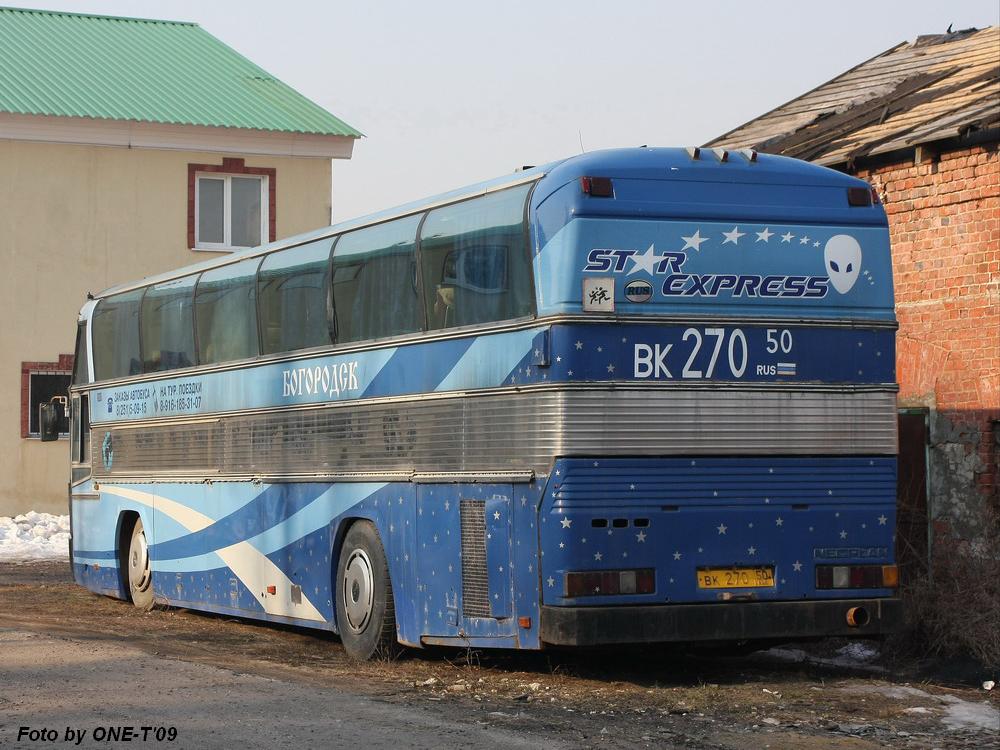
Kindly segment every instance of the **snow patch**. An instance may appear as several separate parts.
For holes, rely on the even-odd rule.
[[[841,648],[837,652],[841,658],[850,662],[857,662],[866,663],[876,658],[879,654],[879,650],[859,641],[855,641]]]
[[[997,731],[1000,727],[1000,712],[987,702],[972,702],[950,695],[935,695],[910,686],[891,685],[891,686],[868,685],[841,689],[852,693],[863,692],[875,693],[894,699],[916,698],[932,704],[943,713],[941,720],[947,729],[953,731]],[[908,713],[930,713],[929,709],[922,707],[911,707],[902,710]]]
[[[70,533],[69,515],[60,516],[46,513],[38,513],[33,511],[14,517],[0,516],[0,560],[21,560],[64,559],[68,557]]]

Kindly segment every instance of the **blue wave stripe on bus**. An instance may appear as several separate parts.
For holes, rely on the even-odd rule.
[[[505,334],[503,347],[488,337],[479,337],[474,340],[463,355],[436,387],[436,391],[458,390],[481,387],[483,383],[498,385],[504,383],[512,372],[524,358],[531,354],[534,339],[538,334],[537,328]]]
[[[417,393],[432,390],[444,379],[476,339],[471,338],[455,339],[411,346],[397,350],[370,383],[363,393],[362,397],[390,396],[405,393]]]
[[[323,488],[320,484],[279,484],[268,487],[238,510],[205,528],[178,538],[152,545],[149,549],[150,557],[155,561],[192,557],[224,548],[266,532],[317,499]]]

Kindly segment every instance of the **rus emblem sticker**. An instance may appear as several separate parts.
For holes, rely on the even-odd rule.
[[[644,280],[635,280],[627,283],[625,287],[625,296],[631,302],[640,303],[648,301],[652,296],[653,292],[652,285],[648,282]]]
[[[614,277],[584,277],[583,282],[583,292],[582,307],[585,312],[614,312]]]

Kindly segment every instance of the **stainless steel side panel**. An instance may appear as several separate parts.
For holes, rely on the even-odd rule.
[[[555,456],[798,455],[849,455],[896,454],[896,393],[877,391],[841,392],[752,389],[729,390],[607,387],[584,390],[556,390],[422,397],[375,404],[358,402],[304,409],[226,415],[195,421],[111,427],[111,466],[103,465],[100,450],[95,457],[95,475],[106,477],[192,477],[390,474],[546,471]]]

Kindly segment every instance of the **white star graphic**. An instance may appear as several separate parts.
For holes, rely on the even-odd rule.
[[[731,243],[735,245],[738,244],[738,239],[746,234],[738,231],[738,226],[734,226],[730,232],[723,232],[725,239],[722,245],[726,244]]]
[[[643,531],[639,531],[636,536],[638,544],[639,543],[644,543],[646,536],[645,532]]]
[[[753,556],[756,552],[756,547],[752,546],[748,548],[748,555]]]
[[[561,520],[561,524],[562,528],[567,529],[571,527],[572,521],[570,518],[564,517]]]
[[[673,554],[673,559],[676,561],[681,559],[682,555],[679,551],[675,551]]]
[[[567,375],[570,377],[572,377],[574,373],[574,371],[572,370],[568,370]]]
[[[783,519],[779,517],[778,517],[775,522],[777,527],[778,525],[779,527],[783,525]]]
[[[595,350],[599,353],[603,352],[603,347],[601,346],[597,346]]]
[[[682,238],[685,242],[685,244],[681,249],[682,251],[690,248],[700,252],[700,245],[708,239],[700,236],[700,229],[690,236],[682,236]]]
[[[556,360],[557,363],[562,361],[562,357],[557,355]]]
[[[815,241],[814,243],[813,241],[813,246],[818,248],[820,246],[820,242],[819,241]]]
[[[595,562],[596,561],[601,561],[602,559],[602,553],[597,551],[594,555]]]
[[[564,541],[559,543],[559,548],[562,549],[565,547]]]
[[[612,374],[615,370],[614,364],[609,364],[607,367],[607,371]]]
[[[793,234],[789,232],[781,236],[782,243],[790,243],[791,239],[793,238]]]
[[[447,499],[444,504],[444,507],[446,511],[450,509],[450,503]]]
[[[796,560],[793,564],[793,570],[796,572],[800,572],[802,569],[802,564],[800,561]]]
[[[811,239],[807,236],[803,236],[805,237],[800,238],[800,244],[804,245],[809,243]]]
[[[880,525],[886,525],[887,519],[888,521],[887,517],[883,514],[878,517],[879,526]]]
[[[845,539],[847,538],[847,534],[846,530],[842,530],[840,533],[840,539]]]
[[[630,490],[635,490],[635,484],[630,484],[629,487]]]
[[[580,350],[584,347],[582,341],[577,341],[576,340],[575,345],[576,350]]]
[[[725,535],[727,530],[727,528],[724,524],[720,524],[717,528],[719,536],[720,535]]]
[[[639,271],[643,271],[648,274],[652,275],[654,271],[655,266],[659,260],[659,257],[655,255],[654,246],[651,244],[645,253],[632,255],[629,259],[633,262],[633,266],[627,275],[631,275]]]
[[[500,520],[500,513],[499,511],[495,511],[493,515],[495,520]]]
[[[774,234],[766,227],[762,232],[756,232],[757,238],[757,242],[768,242],[770,237]]]

